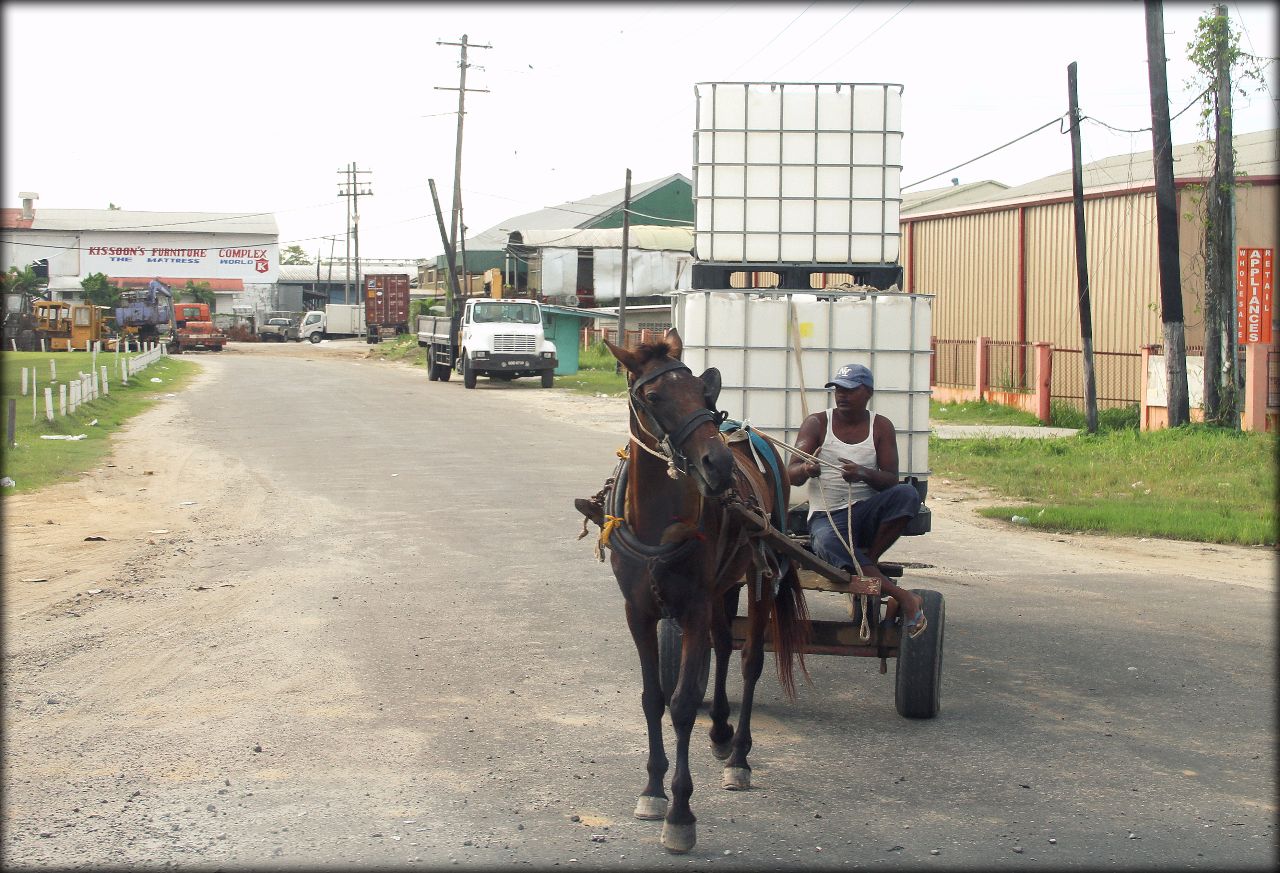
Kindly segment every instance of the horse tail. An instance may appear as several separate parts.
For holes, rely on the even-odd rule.
[[[800,586],[796,567],[791,565],[783,577],[771,611],[771,627],[780,684],[788,700],[795,700],[797,696],[793,671],[793,662],[797,661],[806,682],[811,682],[804,660],[804,652],[811,636],[811,629],[805,596]]]

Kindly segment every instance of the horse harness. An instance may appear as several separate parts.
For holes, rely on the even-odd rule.
[[[618,451],[619,463],[600,491],[587,501],[580,501],[579,509],[585,516],[579,540],[587,535],[587,520],[595,520],[602,530],[596,546],[597,558],[603,562],[606,547],[630,560],[644,565],[649,576],[651,590],[664,618],[673,617],[657,586],[658,576],[668,567],[687,558],[703,538],[701,532],[682,541],[649,545],[640,540],[625,520],[625,495],[631,459],[626,447]],[[633,441],[643,449],[668,462],[668,476],[689,475],[688,460],[680,448],[696,427],[706,422],[721,426],[727,418],[727,412],[715,410],[709,397],[707,405],[688,414],[670,434],[662,428],[640,391],[642,386],[670,372],[678,370],[692,371],[679,360],[672,360],[637,379],[629,389],[629,399],[638,421],[642,412],[659,433],[650,432],[641,421],[641,428],[658,443],[659,451],[651,449],[633,435]],[[720,537],[714,564],[721,575],[727,567],[726,559],[750,540],[751,562],[755,569],[755,600],[761,600],[763,582],[769,581],[775,596],[785,571],[774,552],[758,534],[752,536],[741,526],[733,544]],[[728,519],[731,503],[745,503],[767,519],[770,515],[763,511],[763,497],[752,480],[741,473],[735,456],[734,482],[745,482],[751,493],[745,500],[735,486],[720,497],[723,530]],[[716,587],[724,581],[718,577]]]

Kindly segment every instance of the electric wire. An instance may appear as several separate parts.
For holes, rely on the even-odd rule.
[[[900,192],[932,180],[982,159],[1015,144],[1020,141],[1029,137],[1054,124],[1059,124],[1068,114],[1063,114],[1016,138],[981,155],[928,177],[900,187]]]
[[[842,16],[815,39],[788,61],[776,68],[769,74],[770,78],[777,76],[781,71],[789,66],[797,60],[825,37],[850,15],[859,8],[863,4],[863,0],[858,1]]]
[[[912,0],[906,0],[908,1],[880,25],[868,34],[861,40],[837,58],[813,74],[812,78],[816,79],[823,73],[831,67],[845,59],[849,55],[885,27],[907,8],[911,5]]]
[[[731,77],[750,62],[758,56],[778,39],[815,4],[818,0],[813,0],[783,28],[779,31],[767,42],[742,62],[730,72],[726,78]]]

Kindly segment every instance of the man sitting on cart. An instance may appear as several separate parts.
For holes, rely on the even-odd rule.
[[[892,583],[876,565],[882,555],[896,542],[911,519],[917,515],[922,501],[913,485],[899,482],[896,430],[888,418],[867,410],[874,388],[872,371],[859,363],[842,366],[824,387],[834,388],[834,408],[809,415],[802,423],[795,447],[818,462],[794,453],[786,471],[792,486],[809,482],[809,523],[812,552],[829,563],[854,574],[860,566],[862,576],[879,578],[882,591],[892,598],[886,608],[886,620],[891,620],[897,610],[904,617],[903,632],[914,639],[927,627],[920,597]],[[854,613],[856,597],[851,596],[850,613]],[[857,568],[850,554],[850,544],[857,558]]]

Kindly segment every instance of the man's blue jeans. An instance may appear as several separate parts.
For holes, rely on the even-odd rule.
[[[855,537],[854,545],[859,565],[865,567],[871,563],[864,550],[874,542],[876,533],[882,525],[903,518],[914,518],[919,512],[921,501],[915,486],[907,483],[901,483],[853,504],[851,515],[847,505],[830,511],[830,516],[820,508],[809,519],[812,551],[819,557],[831,564],[852,573],[856,569],[843,542],[848,541],[848,529],[851,523]]]

